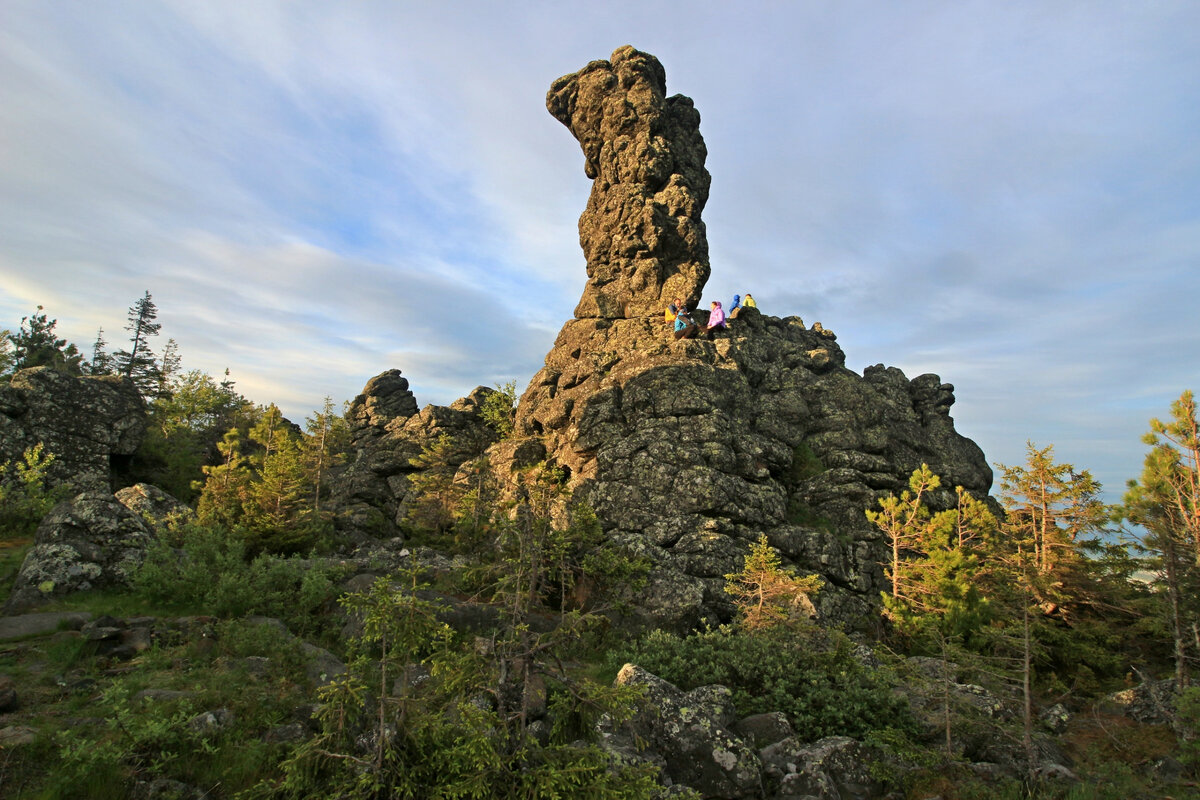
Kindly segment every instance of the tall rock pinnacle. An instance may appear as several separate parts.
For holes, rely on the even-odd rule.
[[[636,318],[658,313],[674,298],[682,296],[690,307],[697,303],[710,272],[707,241],[701,215],[709,194],[710,177],[704,165],[707,153],[699,128],[700,117],[690,98],[680,95],[666,97],[665,70],[654,56],[626,45],[616,50],[608,61],[595,60],[577,72],[555,80],[546,99],[548,111],[574,134],[585,155],[585,174],[594,181],[588,203],[579,221],[580,243],[586,256],[588,282],[575,312],[576,318]]]

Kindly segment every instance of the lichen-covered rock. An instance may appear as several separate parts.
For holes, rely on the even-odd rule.
[[[589,201],[579,221],[580,243],[587,259],[588,282],[574,315],[580,318],[634,318],[661,314],[663,307],[678,295],[694,304],[709,274],[708,249],[701,213],[708,198],[710,177],[704,165],[708,153],[699,131],[700,116],[690,99],[679,94],[667,98],[665,72],[658,59],[626,45],[616,50],[607,61],[595,60],[577,72],[555,80],[545,99],[548,111],[574,134],[585,155],[585,174],[594,181]]]
[[[7,385],[0,385],[0,462],[20,459],[26,449],[41,443],[45,452],[55,456],[47,475],[50,486],[65,485],[78,492],[86,489],[111,491],[111,471],[134,454],[142,439],[146,426],[145,404],[131,382],[118,376],[74,377],[47,367],[37,367],[19,371]]]
[[[1107,700],[1120,709],[1124,715],[1136,721],[1149,724],[1168,724],[1173,721],[1177,694],[1175,682],[1170,679],[1145,682],[1134,687],[1116,692],[1108,696]]]
[[[411,461],[444,435],[449,436],[453,444],[447,457],[450,467],[455,468],[479,456],[498,439],[495,430],[486,424],[480,412],[485,398],[496,390],[481,386],[447,407],[430,405],[418,411],[416,401],[399,370],[392,369],[371,379],[352,403],[347,415],[351,430],[351,456],[345,469],[332,479],[333,504],[337,511],[337,527],[345,533],[356,534],[368,533],[376,537],[395,537],[407,514],[408,476],[419,470]]]
[[[777,319],[749,311],[713,341],[674,340],[659,320],[570,320],[518,404],[517,429],[522,436],[540,436],[550,461],[568,470],[578,499],[591,503],[610,537],[632,541],[656,566],[645,602],[667,607],[646,611],[649,624],[675,628],[728,617],[731,612],[722,576],[739,569],[749,544],[763,532],[792,566],[825,576],[828,587],[817,597],[819,616],[832,623],[862,628],[885,585],[881,563],[886,557],[884,542],[863,514],[883,496],[905,488],[910,472],[927,462],[949,487],[961,485],[982,497],[990,490],[991,472],[979,447],[956,433],[946,410],[951,390],[931,375],[908,381],[898,369],[872,369],[863,378],[844,366],[845,357],[831,332],[808,330],[797,318]],[[932,498],[934,503],[950,501],[948,494]]]
[[[754,752],[742,739],[730,732],[727,726],[734,719],[730,690],[720,686],[701,687],[686,693],[636,665],[626,664],[617,675],[616,684],[641,687],[645,693],[636,716],[622,727],[614,729],[610,722],[601,725],[604,746],[616,753],[627,753],[635,741],[641,739],[652,754],[641,758],[661,765],[665,777],[672,783],[688,786],[707,798],[748,798],[761,796],[760,762]]]
[[[111,494],[101,491],[88,491],[58,504],[45,517],[35,533],[34,545],[25,558],[5,608],[5,613],[19,613],[48,600],[76,592],[102,588],[126,586],[133,572],[144,560],[146,550],[155,536],[145,520],[127,508]]]
[[[802,745],[794,738],[781,741],[760,751],[768,784],[777,787],[775,797],[811,797],[820,800],[868,800],[882,795],[882,785],[870,774],[869,765],[874,757],[869,748],[848,737],[835,736],[822,739],[812,744]]]
[[[172,523],[185,520],[195,515],[192,509],[168,493],[150,484],[138,483],[115,492],[115,498],[124,506],[144,519],[156,530],[163,530]]]
[[[665,74],[655,58],[627,46],[552,84],[546,107],[579,139],[593,187],[579,230],[590,278],[573,320],[565,323],[542,368],[519,399],[516,435],[541,438],[549,462],[567,471],[576,499],[591,503],[609,536],[651,559],[653,570],[640,609],[648,625],[675,628],[728,619],[734,610],[723,590],[724,575],[739,570],[750,543],[765,533],[788,565],[826,578],[815,612],[827,623],[869,628],[884,582],[885,545],[863,514],[883,496],[906,487],[909,473],[927,462],[948,488],[931,498],[933,506],[950,502],[959,484],[982,498],[990,489],[992,474],[979,447],[956,432],[949,414],[954,388],[931,374],[909,380],[900,370],[877,365],[859,375],[849,369],[833,332],[795,317],[774,318],[746,308],[711,340],[675,340],[660,314],[675,296],[697,305],[709,273],[704,229],[700,216],[709,188],[696,112],[685,98],[665,98]]]

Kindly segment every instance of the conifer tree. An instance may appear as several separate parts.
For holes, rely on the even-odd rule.
[[[59,338],[55,331],[57,320],[48,319],[42,306],[38,305],[35,314],[22,318],[17,334],[9,334],[9,339],[13,346],[13,369],[17,370],[34,367],[45,366],[74,375],[82,374],[82,357],[75,345]]]
[[[725,575],[726,583],[725,592],[733,597],[740,614],[740,624],[749,631],[761,631],[794,619],[807,619],[806,610],[812,610],[811,598],[821,588],[822,580],[819,576],[796,576],[794,572],[782,566],[779,555],[770,545],[764,533],[757,542],[752,544],[741,571]]]
[[[1151,430],[1142,440],[1152,448],[1146,456],[1140,481],[1130,481],[1125,497],[1124,516],[1145,530],[1141,543],[1152,555],[1167,596],[1167,611],[1173,640],[1176,684],[1181,689],[1188,684],[1190,666],[1200,658],[1200,602],[1196,599],[1200,586],[1200,444],[1194,395],[1186,390],[1172,405],[1170,421],[1164,422],[1156,418],[1150,421]]]
[[[137,300],[128,311],[126,330],[131,334],[129,350],[121,350],[114,354],[113,363],[117,373],[131,379],[144,397],[151,397],[158,388],[160,377],[157,359],[149,345],[148,338],[159,334],[161,323],[156,322],[157,309],[148,290],[143,297]]]
[[[0,331],[0,376],[7,375],[12,369],[14,358],[11,341],[11,330],[4,329]]]
[[[331,397],[325,396],[321,411],[306,419],[306,428],[308,435],[305,440],[305,448],[307,465],[313,486],[312,505],[314,512],[320,513],[321,499],[325,476],[330,468],[340,462],[349,443],[349,428],[343,416],[334,413],[334,405]]]
[[[1095,544],[1094,534],[1103,530],[1110,511],[1098,498],[1100,485],[1087,470],[1077,471],[1073,465],[1054,463],[1052,445],[1040,449],[1028,442],[1026,464],[1019,466],[1000,466],[1002,473],[1001,487],[1006,516],[1005,530],[1010,537],[1016,537],[1026,543],[1033,566],[1044,580],[1038,581],[1043,607],[1048,613],[1068,613],[1070,604],[1088,601],[1090,577],[1084,551]]]
[[[100,327],[92,349],[92,356],[87,372],[92,375],[106,375],[111,373],[113,368],[112,361],[112,357],[106,350],[108,344],[104,337],[103,327]]]

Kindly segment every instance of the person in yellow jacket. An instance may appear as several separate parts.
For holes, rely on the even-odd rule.
[[[750,293],[746,293],[744,297],[742,305],[745,307],[758,309],[756,302]]]

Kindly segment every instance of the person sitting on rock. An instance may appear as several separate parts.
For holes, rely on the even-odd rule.
[[[726,319],[726,315],[719,301],[712,301],[708,324],[703,330],[711,340],[712,331],[719,329],[727,329]]]
[[[730,319],[736,318],[741,308],[741,295],[735,293],[730,308],[727,313],[727,317]]]
[[[693,322],[685,306],[679,301],[678,308],[674,323],[674,337],[676,340],[688,338],[693,338],[700,332],[700,328]]]
[[[743,306],[747,308],[753,308],[757,309],[757,305],[754,299],[750,293],[746,293],[743,302]]]

